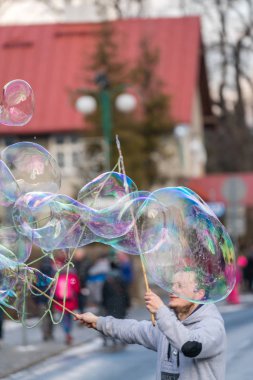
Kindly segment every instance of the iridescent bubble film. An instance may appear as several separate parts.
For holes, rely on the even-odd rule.
[[[34,109],[34,96],[33,91],[30,85],[26,81],[19,79],[11,81],[4,86],[2,96],[2,100],[0,106],[0,123],[9,126],[23,126],[27,124],[31,119],[33,115]]]
[[[16,310],[18,316],[23,323],[26,316],[26,310],[25,308],[28,291],[34,296],[41,296],[41,288],[48,290],[54,290],[55,279],[48,276],[37,269],[24,265],[18,265],[7,268],[5,275],[10,278],[9,282],[12,281],[12,284],[7,284],[6,289],[9,288],[4,293],[4,297],[1,299],[0,297],[0,303],[9,308]],[[2,259],[0,255],[0,275],[1,273],[1,265]]]
[[[30,256],[32,248],[32,240],[25,236],[19,233],[15,226],[6,221],[5,224],[0,224],[0,240],[2,245],[13,254],[13,260],[19,263],[25,263]]]
[[[4,299],[8,296],[8,292],[12,290],[16,284],[17,282],[17,274],[18,266],[16,262],[10,258],[11,253],[4,247],[0,245],[0,298]]]
[[[16,181],[12,174],[6,165],[1,159],[0,162],[0,205],[3,206],[8,206],[14,203],[20,194],[20,190]]]
[[[78,201],[97,210],[106,208],[110,206],[118,200],[125,196],[127,193],[131,193],[138,190],[134,182],[128,177],[120,173],[114,172],[108,172],[102,174],[86,185],[79,191],[78,196]]]
[[[163,233],[164,217],[162,208],[157,200],[150,198],[146,200],[147,192],[144,197],[142,193],[136,192],[127,194],[112,205],[103,209],[96,210],[84,205],[65,195],[48,193],[32,192],[19,197],[13,208],[13,220],[16,228],[22,236],[28,237],[35,244],[46,251],[50,251],[62,248],[71,248],[80,247],[95,242],[101,242],[126,251],[132,254],[137,254],[150,251],[160,244],[163,239]]]
[[[7,147],[2,151],[0,157],[12,174],[15,179],[19,189],[23,193],[31,191],[45,191],[56,192],[59,190],[61,183],[61,174],[58,165],[55,160],[44,147],[34,143],[26,142],[21,142],[14,144]]]
[[[158,190],[153,193],[153,197],[160,201],[165,210],[166,220],[166,227],[165,238],[162,244],[159,248],[148,254],[144,254],[145,263],[148,272],[158,286],[177,296],[194,302],[201,303],[215,302],[223,299],[230,293],[234,286],[235,282],[235,256],[232,242],[224,227],[209,207],[199,196],[189,189],[181,187],[174,188],[172,187]]]

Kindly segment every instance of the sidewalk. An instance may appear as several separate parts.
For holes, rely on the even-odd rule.
[[[40,326],[38,326],[31,328],[25,328],[21,325],[9,320],[5,320],[3,328],[4,332],[4,337],[0,349],[0,378],[4,377],[12,373],[22,370],[47,358],[60,353],[69,348],[64,342],[64,335],[59,325],[54,326],[54,340],[45,342],[42,340],[42,336]],[[73,333],[74,345],[78,345],[90,341],[99,334],[93,330],[86,328],[75,322]],[[33,323],[36,322],[33,318]]]
[[[2,378],[38,363],[50,357],[61,353],[69,348],[64,342],[64,335],[60,326],[56,324],[54,331],[54,341],[43,342],[39,325],[31,329],[24,328],[20,325],[10,320],[4,320],[4,338],[0,350],[0,378]],[[87,328],[75,322],[73,333],[74,341],[73,345],[80,345],[93,340],[100,334],[95,331]],[[232,313],[247,307],[253,306],[253,294],[246,294],[241,296],[241,304],[237,305],[229,305],[224,301],[216,305],[222,313]],[[145,308],[145,306],[132,308],[127,316],[129,318],[134,318],[139,320],[144,319],[149,319],[149,314]]]

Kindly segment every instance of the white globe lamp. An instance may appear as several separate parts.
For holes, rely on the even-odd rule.
[[[125,93],[123,94],[118,95],[115,101],[116,108],[120,111],[124,113],[128,113],[133,111],[136,107],[137,106],[137,102],[136,98],[133,95]]]
[[[96,99],[92,96],[88,95],[85,95],[78,98],[75,105],[76,108],[80,113],[88,115],[93,113],[96,111],[97,107]]]

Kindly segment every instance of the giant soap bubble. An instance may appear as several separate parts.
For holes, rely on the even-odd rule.
[[[33,115],[34,109],[34,96],[33,91],[31,87],[27,82],[23,80],[17,79],[18,80],[13,80],[6,84],[3,89],[2,100],[0,106],[0,123],[9,126],[23,126],[27,124],[31,119]]]
[[[140,252],[149,252],[162,243],[163,237],[164,217],[163,210],[159,202],[151,197],[147,198],[140,192],[136,192],[127,194],[110,206],[103,209],[97,210],[82,204],[72,198],[65,195],[39,192],[30,192],[19,197],[14,206],[13,211],[13,221],[17,229],[21,235],[27,237],[35,244],[46,251],[52,251],[57,249],[82,247],[93,242],[101,242],[132,254],[140,254]]]
[[[234,286],[235,282],[235,256],[232,242],[224,227],[209,207],[203,202],[199,196],[189,189],[181,187],[174,187],[157,190],[152,195],[164,205],[166,217],[166,236],[163,243],[159,248],[148,254],[144,254],[144,258],[148,273],[152,276],[154,282],[162,288],[182,298],[199,303],[215,302],[223,299],[230,293]],[[190,289],[194,285],[194,289]]]

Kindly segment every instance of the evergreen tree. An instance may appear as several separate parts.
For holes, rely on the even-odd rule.
[[[140,51],[139,58],[135,66],[130,69],[128,64],[120,61],[118,53],[118,48],[114,38],[114,30],[112,24],[106,22],[102,24],[94,54],[93,54],[90,67],[91,80],[97,84],[97,97],[102,88],[107,90],[110,95],[110,100],[113,129],[110,150],[112,154],[112,159],[111,168],[115,165],[118,158],[118,154],[115,142],[115,136],[118,135],[120,140],[125,164],[126,172],[136,183],[139,187],[148,189],[157,179],[158,172],[152,156],[160,148],[159,142],[164,136],[170,134],[173,126],[169,116],[169,97],[163,93],[161,80],[156,77],[156,68],[159,61],[159,52],[155,49],[150,48],[148,43],[144,38],[140,43]],[[134,89],[138,99],[137,111],[126,114],[118,111],[115,105],[116,96],[125,91],[134,82]],[[92,135],[102,135],[101,122],[101,104],[98,100],[98,108],[95,114],[88,117],[88,119],[94,126],[90,133]]]
[[[131,76],[132,81],[138,86],[141,96],[142,117],[139,123],[139,127],[142,131],[144,138],[144,150],[146,166],[146,172],[148,185],[152,185],[156,182],[158,170],[157,165],[153,157],[155,152],[159,151],[161,148],[161,139],[168,138],[172,132],[173,124],[170,114],[169,103],[169,96],[164,93],[162,80],[156,76],[157,67],[159,60],[159,50],[150,47],[150,42],[145,38],[143,38],[140,43],[140,52],[139,59],[135,67],[132,71]]]

